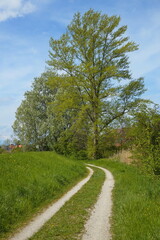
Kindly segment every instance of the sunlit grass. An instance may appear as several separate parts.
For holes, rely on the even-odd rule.
[[[43,206],[58,198],[72,186],[87,174],[85,166],[77,162],[69,160],[57,154],[50,152],[40,152],[38,153],[24,153],[10,154],[0,155],[0,238],[2,239],[7,233],[12,231],[18,227],[21,223],[28,219],[38,210]]]
[[[99,160],[97,161],[93,161],[92,163],[106,168],[110,170],[113,174],[115,178],[115,187],[113,191],[113,211],[112,224],[113,240],[160,240],[160,180],[151,178],[151,177],[143,175],[137,168],[121,163],[117,162],[113,160]]]
[[[91,210],[95,203],[101,190],[101,188],[105,178],[105,175],[103,171],[96,168],[93,170],[95,171],[89,182],[84,185],[84,187],[65,204],[56,215],[53,216],[50,221],[48,221],[40,231],[31,238],[29,239],[34,240],[68,240],[81,239],[82,234],[84,229],[84,225],[87,219],[89,218]],[[96,228],[96,224],[95,222],[95,226]]]
[[[25,153],[10,155],[4,155],[0,156],[0,219],[1,239],[5,239],[6,233],[13,230],[43,206],[55,199],[59,197],[68,189],[87,173],[84,166],[81,162],[68,160],[54,153],[41,152],[43,153]],[[143,175],[137,168],[111,160],[102,160],[90,161],[90,162],[108,169],[113,173],[115,180],[115,187],[113,191],[113,207],[112,226],[113,240],[160,240],[160,183],[158,179],[154,179],[148,176]],[[96,174],[93,176],[92,180],[88,183],[47,223],[42,230],[33,237],[33,239],[55,239],[59,240],[68,239],[81,239],[80,235],[84,228],[84,223],[89,213],[87,209],[91,207],[96,200],[99,191],[104,178],[103,172],[96,170]]]

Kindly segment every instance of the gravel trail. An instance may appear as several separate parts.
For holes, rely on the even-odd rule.
[[[86,178],[81,181],[69,191],[61,198],[56,202],[49,207],[42,213],[38,215],[26,226],[17,233],[12,237],[8,240],[26,240],[34,235],[56,212],[58,212],[61,207],[76,193],[81,189],[83,185],[87,183],[91,177],[93,173],[93,171],[91,168],[87,167],[89,170],[89,174]]]
[[[85,232],[82,238],[82,240],[109,240],[111,239],[110,226],[110,220],[112,208],[112,190],[114,186],[114,179],[112,175],[109,171],[104,168],[89,164],[86,164],[92,167],[96,167],[104,171],[106,175],[106,179],[103,185],[101,193],[96,204],[95,205],[90,217],[85,226]]]

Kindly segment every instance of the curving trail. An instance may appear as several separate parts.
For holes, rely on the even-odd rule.
[[[29,224],[19,231],[19,232],[9,239],[10,240],[26,240],[34,235],[56,212],[58,212],[61,207],[75,194],[81,189],[83,185],[87,183],[91,177],[93,173],[93,171],[91,168],[87,167],[89,170],[89,174],[86,178],[81,181],[69,191],[61,198],[56,202],[53,204],[42,213],[35,217]]]
[[[112,190],[114,186],[114,179],[112,175],[109,171],[104,168],[89,164],[86,165],[90,165],[89,166],[98,168],[104,171],[106,175],[106,179],[103,185],[101,193],[96,204],[95,205],[90,217],[85,226],[85,232],[82,238],[82,240],[109,240],[111,239],[110,226],[110,221],[112,206]]]
[[[112,175],[109,171],[104,168],[90,164],[86,164],[89,166],[98,168],[104,171],[106,175],[106,178],[102,187],[102,189],[97,202],[95,205],[93,210],[89,219],[85,225],[85,232],[82,237],[82,240],[111,240],[110,225],[110,221],[112,206],[112,190],[114,186],[114,179]],[[89,169],[89,173],[87,177],[81,181],[56,202],[54,203],[43,212],[35,217],[32,221],[12,237],[8,240],[26,240],[33,236],[37,232],[38,232],[43,225],[57,212],[58,212],[61,207],[75,194],[89,181],[94,172],[91,168],[87,167]]]

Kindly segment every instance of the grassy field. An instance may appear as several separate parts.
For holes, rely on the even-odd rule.
[[[110,170],[113,174],[116,182],[115,187],[113,193],[113,215],[112,224],[113,240],[160,240],[160,180],[149,177],[142,174],[137,168],[121,163],[112,160],[99,160],[92,162],[93,164],[104,167]]]
[[[73,196],[71,200],[66,203],[60,210],[59,212],[55,214],[51,220],[47,222],[41,230],[31,238],[29,239],[34,240],[46,240],[44,239],[51,240],[72,240],[81,239],[81,236],[84,229],[84,225],[90,214],[90,211],[93,205],[94,205],[101,190],[101,188],[105,178],[105,175],[103,171],[96,168],[93,170],[95,171],[89,182],[75,195]]]
[[[158,179],[154,179],[141,173],[137,168],[112,160],[101,159],[103,160],[90,161],[90,163],[109,169],[113,173],[115,180],[115,187],[113,191],[113,206],[112,227],[111,231],[113,236],[112,240],[159,240],[160,238],[160,183]],[[104,180],[104,176],[102,170],[95,170],[95,173],[88,184],[64,206],[36,235],[31,238],[31,240],[41,240],[45,239],[52,240],[52,239],[59,240],[68,240],[81,239],[81,234],[84,230],[83,226],[87,217],[89,212],[88,209],[92,206],[96,199],[98,192],[101,188],[102,183]]]
[[[0,155],[0,224],[0,239],[5,239],[8,233],[20,226],[22,222],[26,221],[37,211],[45,205],[58,198],[88,173],[85,166],[77,162],[69,160],[61,156],[51,152],[43,152],[35,153],[26,153],[8,154]]]
[[[0,156],[0,169],[1,173],[0,178],[0,227],[1,235],[0,239],[6,239],[6,233],[11,231],[18,227],[21,223],[28,219],[43,206],[47,204],[61,195],[80,179],[86,175],[86,171],[83,162],[72,161],[65,158],[54,153],[44,152],[39,153],[30,153],[8,154]],[[109,169],[113,173],[115,180],[115,187],[113,191],[113,209],[112,226],[113,240],[160,240],[160,180],[143,175],[137,168],[112,160],[101,159],[103,160],[90,161],[90,163]],[[41,231],[30,239],[35,240],[47,239],[64,240],[81,239],[81,235],[86,218],[89,216],[89,210],[96,201],[98,193],[100,192],[102,184],[104,180],[104,174],[101,170],[95,169],[95,173],[89,182],[44,226]]]

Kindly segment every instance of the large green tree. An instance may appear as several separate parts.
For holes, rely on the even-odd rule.
[[[91,9],[83,15],[76,13],[72,21],[63,35],[58,40],[50,38],[50,59],[47,63],[56,71],[60,74],[55,78],[50,78],[50,85],[54,88],[58,86],[58,91],[56,95],[55,110],[61,112],[61,116],[68,110],[76,112],[72,127],[84,121],[84,117],[90,127],[88,141],[92,149],[91,154],[94,159],[99,158],[99,140],[105,128],[116,119],[133,109],[140,101],[139,97],[144,91],[143,78],[133,80],[129,70],[128,52],[129,53],[138,49],[137,45],[129,39],[126,35],[127,26],[120,26],[120,17],[116,16],[109,16],[95,11]]]

